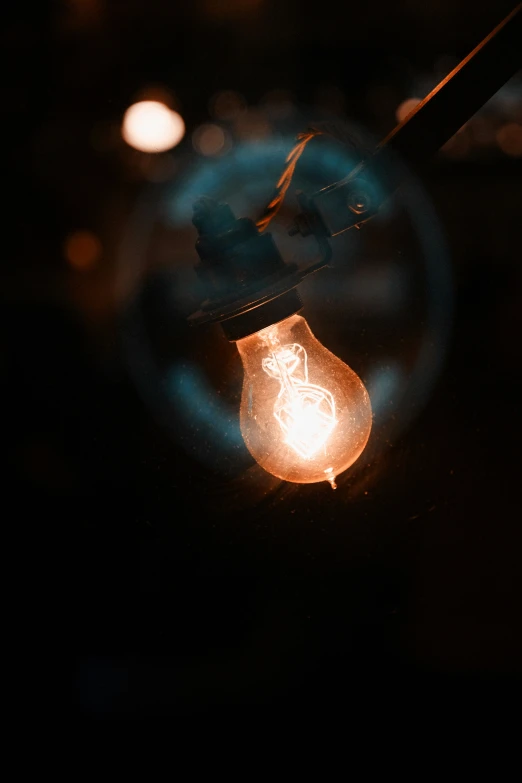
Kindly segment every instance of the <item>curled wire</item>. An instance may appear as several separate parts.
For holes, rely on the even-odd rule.
[[[321,135],[324,132],[315,128],[310,129],[297,135],[297,143],[287,156],[286,161],[286,165],[277,183],[276,188],[272,197],[261,216],[255,224],[260,232],[264,231],[270,222],[277,213],[281,206],[292,179],[296,165],[304,150],[308,142],[317,135]]]
[[[341,129],[336,125],[329,123],[325,123],[309,128],[305,131],[299,133],[296,137],[297,144],[292,148],[285,161],[286,165],[277,183],[276,188],[269,202],[256,223],[259,232],[264,231],[270,222],[280,209],[290,184],[297,164],[309,141],[320,135],[329,135],[351,145],[360,151],[360,146],[351,135],[347,133],[345,129]]]

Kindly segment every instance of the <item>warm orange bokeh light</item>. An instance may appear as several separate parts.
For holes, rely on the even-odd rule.
[[[159,101],[148,100],[136,103],[129,107],[125,113],[122,126],[122,135],[127,144],[143,152],[156,153],[165,151],[177,145],[185,135],[185,125],[181,116]]]
[[[408,99],[407,99],[400,103],[396,110],[396,119],[399,123],[403,121],[417,106],[421,101],[421,99],[417,97],[413,97]]]
[[[79,270],[87,270],[92,268],[96,265],[100,258],[102,253],[102,247],[100,241],[92,232],[86,231],[78,231],[69,235],[64,244],[64,255],[71,266]]]
[[[522,157],[522,125],[515,123],[508,123],[500,128],[496,135],[497,142],[501,150],[507,155],[514,157]]]
[[[195,130],[192,138],[194,149],[199,153],[208,157],[214,156],[224,152],[227,146],[227,139],[224,130],[216,124],[208,123],[201,126]]]
[[[229,122],[233,120],[247,108],[245,98],[238,92],[231,90],[224,90],[215,94],[210,101],[210,110],[212,115],[220,121]]]
[[[264,139],[270,136],[271,128],[269,121],[262,111],[255,109],[250,110],[238,116],[235,121],[234,128],[236,134],[241,140],[248,141]]]

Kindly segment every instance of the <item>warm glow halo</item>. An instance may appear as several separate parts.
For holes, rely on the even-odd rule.
[[[165,151],[177,145],[185,135],[185,124],[181,116],[161,102],[149,100],[141,101],[130,106],[125,113],[122,125],[122,135],[127,144],[143,152],[156,153]]]

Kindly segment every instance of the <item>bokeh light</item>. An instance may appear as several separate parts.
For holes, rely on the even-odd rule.
[[[261,104],[268,117],[274,120],[278,120],[287,119],[295,112],[296,108],[293,96],[290,91],[282,89],[273,89],[266,93],[261,100]]]
[[[68,2],[62,4],[62,12],[60,21],[62,29],[67,33],[79,31],[83,32],[97,26],[102,22],[106,10],[104,6],[103,0],[68,0]]]
[[[211,98],[209,106],[210,113],[215,119],[226,122],[230,122],[237,118],[242,113],[246,111],[247,106],[244,97],[236,91],[232,90],[224,90],[218,92]]]
[[[126,143],[138,150],[151,153],[163,152],[177,145],[185,135],[185,125],[181,116],[159,101],[141,101],[130,106],[125,113],[122,126],[122,135]]]
[[[504,154],[514,157],[522,157],[522,125],[515,123],[508,123],[504,125],[497,131],[496,138],[498,145]]]
[[[239,139],[255,141],[265,139],[270,136],[272,130],[268,119],[262,111],[254,109],[250,110],[239,115],[234,124],[234,130]]]
[[[89,231],[81,230],[70,234],[66,239],[64,245],[64,255],[69,264],[74,268],[81,271],[85,271],[91,269],[97,264],[101,257],[102,253],[102,247],[100,242],[96,235]]]
[[[421,101],[421,99],[417,97],[412,97],[407,99],[400,103],[396,110],[396,118],[399,123],[403,121],[417,106]]]
[[[192,136],[192,142],[195,150],[200,154],[207,157],[223,154],[226,150],[230,148],[230,141],[228,135],[219,125],[208,123],[200,126],[195,130]]]

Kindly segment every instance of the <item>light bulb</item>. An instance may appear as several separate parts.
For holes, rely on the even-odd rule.
[[[312,483],[327,480],[335,490],[337,476],[353,464],[363,451],[370,434],[372,419],[370,400],[364,385],[354,371],[322,345],[314,336],[304,318],[296,314],[236,342],[245,371],[240,410],[240,427],[247,448],[261,467],[278,478],[294,483]]]

